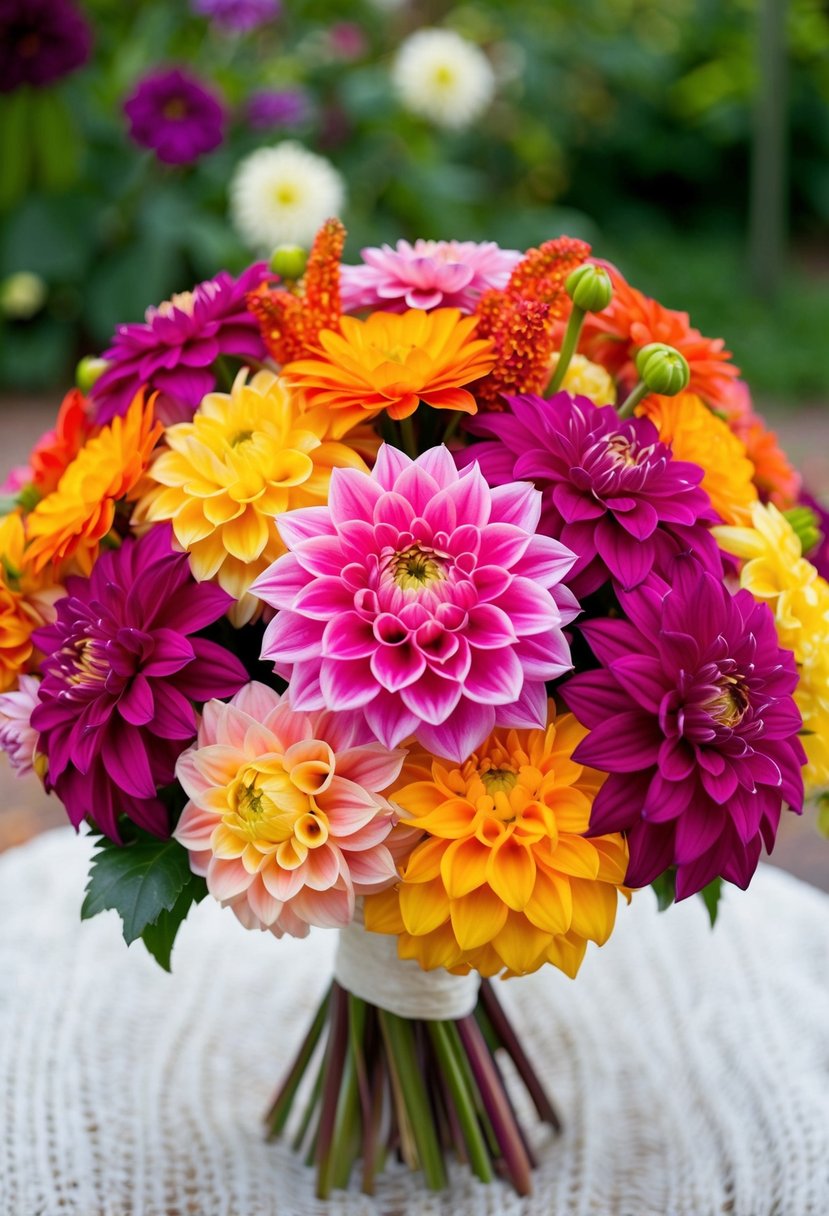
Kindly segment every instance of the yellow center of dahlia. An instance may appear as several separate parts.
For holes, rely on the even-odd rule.
[[[69,683],[77,685],[83,684],[87,686],[90,682],[103,683],[111,671],[111,666],[100,645],[96,645],[92,639],[86,638],[76,642],[71,646],[65,648],[63,652],[66,658],[70,660],[76,671],[68,677]]]
[[[189,315],[192,315],[195,302],[195,298],[193,292],[189,291],[173,294],[170,299],[159,304],[155,310],[156,315],[167,317],[172,316],[174,308]]]
[[[419,590],[436,581],[444,580],[445,576],[440,561],[432,550],[426,550],[416,545],[395,555],[391,564],[394,580],[402,590]]]
[[[725,727],[733,727],[741,721],[749,704],[748,692],[742,682],[729,677],[723,677],[723,685],[717,694],[704,703],[704,707],[714,720]]]

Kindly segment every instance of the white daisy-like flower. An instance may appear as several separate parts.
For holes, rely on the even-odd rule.
[[[457,129],[468,126],[484,113],[492,100],[495,89],[495,76],[491,64],[480,48],[453,31],[426,27],[414,33],[401,44],[392,69],[392,80],[404,107],[440,126]]]
[[[285,141],[271,147],[260,148],[242,160],[237,167],[230,184],[230,208],[232,221],[243,240],[253,249],[266,253],[280,244],[310,245],[320,225],[327,219],[340,214],[345,200],[345,186],[342,177],[328,160],[309,151],[297,142]]]

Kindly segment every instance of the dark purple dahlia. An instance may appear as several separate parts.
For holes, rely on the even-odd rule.
[[[626,830],[631,854],[626,881],[635,888],[646,885],[675,865],[677,899],[686,898],[720,876],[745,889],[755,871],[762,845],[772,851],[783,802],[799,813],[804,799],[801,767],[807,758],[800,741],[801,717],[792,697],[799,678],[792,653],[779,647],[772,611],[743,589],[731,596],[722,582],[705,571],[693,558],[683,556],[673,561],[666,583],[656,577],[619,597],[627,619],[600,619],[580,626],[602,668],[573,676],[560,691],[567,705],[591,732],[573,755],[576,760],[610,774],[595,799],[590,824],[592,834]]]
[[[112,839],[118,840],[118,816],[123,813],[140,826],[162,837],[169,831],[167,812],[156,791],[173,780],[177,758],[196,735],[197,722],[193,703],[234,694],[248,679],[241,661],[218,644],[192,635],[219,619],[232,599],[215,584],[194,582],[186,554],[172,551],[170,527],[163,525],[99,558],[89,578],[71,577],[66,580],[67,596],[57,602],[57,621],[35,633],[36,644],[44,653],[39,704],[32,713],[32,725],[40,734],[39,749],[48,758],[47,787],[56,791],[76,828],[87,817]]]
[[[217,98],[195,77],[177,67],[152,73],[141,79],[124,105],[124,111],[130,122],[129,133],[134,142],[155,152],[159,160],[167,164],[188,164],[219,146],[223,140],[224,110]]]
[[[519,480],[532,480],[544,497],[540,529],[579,555],[567,582],[579,599],[590,594],[611,578],[623,589],[634,588],[654,570],[661,571],[678,553],[691,552],[715,575],[721,568],[717,547],[707,525],[718,520],[700,483],[704,474],[699,466],[675,459],[648,418],[621,420],[612,406],[597,407],[587,398],[560,392],[548,401],[533,395],[507,397],[508,412],[480,414],[467,422],[470,432],[491,437],[494,441],[473,445],[458,456],[462,464],[477,460],[491,486]]]
[[[246,308],[246,296],[268,275],[266,264],[257,262],[236,279],[225,271],[168,301],[146,310],[144,322],[121,324],[117,329],[111,346],[102,355],[109,366],[96,382],[91,393],[98,423],[108,422],[113,416],[125,414],[137,391],[146,386],[161,393],[154,414],[166,424],[190,418],[205,394],[214,390],[217,382],[212,366],[219,356],[228,355],[243,359],[265,359],[266,353],[256,321]]]
[[[70,0],[0,0],[0,92],[11,92],[24,85],[38,88],[47,86],[81,67],[89,58],[92,42],[90,29],[82,14]]]

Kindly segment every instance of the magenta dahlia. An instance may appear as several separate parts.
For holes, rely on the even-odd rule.
[[[569,670],[572,662],[561,627],[578,615],[578,602],[562,582],[574,557],[561,543],[536,534],[541,495],[528,484],[510,484],[492,491],[475,465],[459,473],[447,448],[438,446],[412,461],[397,449],[384,444],[371,474],[341,469],[332,471],[328,506],[289,511],[277,523],[289,551],[256,580],[251,590],[278,611],[265,633],[263,654],[288,681],[293,709],[362,710],[369,727],[385,746],[394,747],[414,732],[426,748],[462,762],[496,725],[541,726],[546,722],[545,682]]]
[[[793,655],[779,647],[772,611],[742,589],[732,597],[724,585],[688,556],[673,561],[665,582],[654,578],[619,597],[627,618],[584,622],[580,627],[602,668],[574,675],[560,690],[565,703],[591,732],[575,751],[574,759],[610,774],[594,801],[590,825],[593,835],[626,830],[631,855],[626,881],[633,887],[645,886],[671,866],[677,866],[676,893],[680,899],[698,891],[719,876],[745,888],[755,871],[762,845],[772,850],[783,803],[800,813],[803,799],[802,765],[806,758],[800,739],[801,717],[792,697],[798,678]]]
[[[225,117],[223,107],[215,95],[196,77],[178,67],[153,72],[140,80],[124,105],[124,112],[129,121],[129,135],[135,143],[151,150],[162,163],[175,165],[191,163],[220,145],[223,138]]]
[[[41,666],[40,703],[31,714],[31,726],[40,733],[38,748],[48,761],[46,787],[56,791],[76,828],[87,817],[115,841],[119,838],[118,819],[122,812],[141,827],[161,836],[170,830],[166,810],[156,791],[173,780],[177,758],[196,735],[197,721],[193,703],[234,694],[249,678],[241,662],[220,645],[194,634],[221,617],[232,599],[213,583],[196,583],[190,574],[187,554],[172,551],[170,526],[161,525],[99,558],[89,578],[71,577],[66,580],[67,595],[56,603],[57,621],[35,632],[36,645],[46,654]]]
[[[421,239],[412,244],[400,239],[395,247],[365,248],[361,251],[363,265],[341,267],[340,289],[343,311],[350,312],[365,308],[380,308],[386,311],[403,312],[410,308],[429,310],[440,307],[453,307],[467,313],[472,312],[482,293],[488,289],[505,287],[513,269],[524,255],[516,251],[503,250],[493,242],[430,241]]]
[[[522,479],[532,480],[543,493],[541,530],[558,539],[578,556],[567,582],[580,598],[593,592],[611,577],[625,590],[637,586],[653,569],[659,571],[677,554],[690,551],[715,575],[721,571],[718,549],[707,525],[718,520],[700,483],[705,473],[697,464],[675,460],[669,447],[660,441],[655,425],[647,418],[620,419],[613,406],[598,407],[587,398],[560,392],[549,400],[530,395],[507,398],[509,412],[480,414],[468,422],[470,432],[493,437],[458,454],[460,464],[476,460],[492,486]]]
[[[192,292],[179,293],[157,307],[147,308],[144,322],[123,324],[117,328],[112,345],[102,354],[108,365],[93,387],[91,395],[99,425],[125,413],[138,390],[145,386],[160,393],[154,414],[166,424],[189,419],[205,395],[217,387],[213,365],[217,357],[227,355],[243,359],[265,359],[266,353],[256,321],[246,308],[246,297],[268,274],[265,264],[254,264],[235,280],[227,271],[197,285]]]

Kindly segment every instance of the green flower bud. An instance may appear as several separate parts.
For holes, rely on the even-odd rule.
[[[635,364],[638,375],[649,391],[667,396],[673,396],[686,389],[690,380],[690,371],[687,361],[681,353],[673,347],[660,343],[651,343],[642,348],[635,357]]]
[[[108,363],[99,357],[88,355],[80,360],[76,367],[75,376],[76,386],[85,394],[89,392],[98,379],[108,367]]]
[[[822,540],[822,536],[817,515],[809,506],[801,505],[782,512],[801,542],[802,554],[807,554],[817,547]]]
[[[28,320],[42,308],[47,296],[47,287],[44,280],[38,275],[24,270],[5,277],[0,284],[0,311],[11,320]]]
[[[613,295],[613,286],[608,272],[602,267],[588,263],[572,271],[565,283],[565,289],[575,305],[585,312],[599,312],[608,307]]]
[[[283,244],[276,247],[271,256],[268,268],[282,279],[289,281],[295,281],[301,278],[305,271],[308,258],[308,251],[298,245]]]

